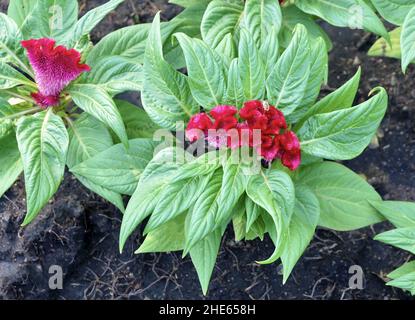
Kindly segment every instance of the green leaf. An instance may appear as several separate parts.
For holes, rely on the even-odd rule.
[[[136,190],[130,200],[123,218],[120,233],[120,250],[121,252],[128,238],[141,222],[151,214],[155,208],[160,198],[161,191],[170,183],[176,171],[180,166],[181,164],[175,157],[178,151],[174,148],[166,148],[159,152],[150,162],[142,174]]]
[[[281,109],[285,115],[288,115],[301,105],[305,92],[310,73],[310,49],[307,32],[304,26],[299,25],[295,28],[293,39],[288,47],[281,56],[271,72],[266,82],[266,87],[271,104]]]
[[[244,92],[238,65],[238,59],[233,59],[230,64],[228,76],[228,80],[226,96],[225,100],[228,104],[236,106],[241,109],[245,100],[244,96]]]
[[[265,69],[252,36],[246,29],[241,29],[241,38],[239,44],[239,60],[238,65],[244,91],[245,101],[252,100],[259,100],[263,99],[265,91]]]
[[[263,62],[265,70],[265,75],[267,79],[270,74],[273,68],[277,62],[279,57],[279,49],[278,32],[276,28],[277,27],[273,27],[265,38],[261,45],[259,49],[259,54]]]
[[[222,235],[221,230],[217,229],[205,238],[194,245],[190,251],[190,255],[197,272],[204,296],[207,294],[210,281],[213,271],[219,250],[221,242]]]
[[[314,115],[327,113],[338,110],[350,108],[353,104],[359,86],[361,75],[361,69],[359,68],[355,75],[341,87],[333,92],[326,96],[310,108],[303,117],[302,121],[297,125],[295,131],[298,131],[302,124],[309,118]]]
[[[100,63],[93,67],[91,72],[87,74],[84,83],[89,83],[98,85],[112,96],[127,91],[142,91],[143,73],[143,67],[135,63],[128,61],[121,57],[114,56],[100,60]]]
[[[171,252],[183,250],[185,241],[184,230],[184,226],[187,212],[159,226],[150,232],[149,232],[144,241],[137,251],[134,253],[138,254],[143,253],[166,252]]]
[[[407,227],[403,228],[400,228],[388,231],[377,235],[374,239],[393,246],[400,248],[409,252],[415,255],[415,227]]]
[[[15,22],[11,18],[4,14],[0,12],[0,30],[2,30],[0,33],[0,58],[4,58],[11,53],[14,54],[22,52],[22,49],[20,41],[24,39],[19,29]]]
[[[223,59],[226,65],[230,65],[230,62],[236,57],[236,53],[235,44],[231,34],[229,32],[222,40],[215,49],[215,50]]]
[[[128,146],[128,139],[125,127],[122,120],[121,116],[112,99],[103,89],[96,85],[88,84],[76,84],[69,87],[68,91],[77,106],[105,124],[113,130],[124,144],[126,146]]]
[[[349,231],[365,227],[379,222],[383,220],[382,216],[370,205],[369,201],[378,201],[382,199],[372,186],[365,181],[362,177],[340,164],[332,162],[321,162],[303,168],[299,170],[295,179],[296,183],[305,185],[310,188],[317,197],[320,204],[320,218],[319,225],[331,229],[339,231]]]
[[[23,169],[22,163],[14,131],[10,131],[7,135],[1,137],[0,140],[0,198],[10,188],[20,175],[22,173]]]
[[[415,272],[411,272],[403,276],[388,282],[387,285],[397,287],[406,290],[410,291],[412,295],[415,295]]]
[[[415,5],[412,10],[408,13],[405,19],[404,23],[402,27],[401,39],[402,61],[402,67],[404,74],[407,68],[411,62],[415,61]]]
[[[236,3],[220,0],[213,0],[208,6],[203,16],[201,24],[201,31],[202,39],[212,48],[216,48],[225,36],[230,33],[235,36],[242,20],[244,7],[240,3]]]
[[[368,53],[369,56],[377,56],[393,58],[397,59],[401,59],[402,54],[401,51],[401,34],[402,28],[400,27],[393,30],[389,33],[391,45],[383,38],[378,39],[373,45],[370,49]]]
[[[301,185],[296,185],[295,190],[296,196],[296,200],[293,215],[290,223],[287,244],[281,256],[281,258],[283,265],[283,282],[286,282],[294,267],[297,262],[309,244],[312,239],[319,220],[320,212],[320,208],[319,201],[310,189]]]
[[[275,28],[277,35],[281,27],[282,21],[282,15],[279,3],[273,0],[247,0],[245,6],[243,22],[244,27],[246,27],[252,35],[258,49],[261,47],[267,37],[272,31]]]
[[[206,176],[197,176],[172,183],[166,186],[164,190],[161,192],[160,199],[155,208],[146,226],[144,233],[150,232],[167,222],[173,219],[190,208],[195,202],[199,196],[204,190],[207,184],[210,180],[211,175]]]
[[[5,89],[9,89],[20,85],[28,85],[32,86],[34,84],[29,80],[21,73],[9,65],[1,61],[0,62],[0,88],[1,90]]]
[[[250,199],[244,194],[245,195],[241,196],[239,200],[233,210],[232,219],[232,223],[235,236],[235,241],[240,241],[244,239],[246,235],[246,226],[247,220],[245,206],[246,199]]]
[[[63,178],[67,151],[69,142],[68,134],[62,119],[54,114],[52,107],[46,111],[34,115],[21,118],[17,124],[17,140],[23,163],[28,209],[23,225],[29,224],[36,216],[57,190]]]
[[[388,102],[388,97],[386,91],[382,88],[378,88],[378,93],[373,97],[367,101],[357,106],[350,108],[312,116],[307,120],[297,133],[301,143],[301,147],[302,151],[311,155],[327,159],[336,160],[345,160],[352,159],[360,155],[369,144],[372,138],[375,134],[385,114]]]
[[[107,189],[121,194],[132,195],[136,189],[141,174],[153,157],[154,150],[157,144],[150,139],[135,139],[130,141],[128,150],[123,144],[117,144],[85,161],[72,168],[71,171],[76,174],[82,176],[95,183]]]
[[[84,15],[75,25],[74,29],[66,40],[68,47],[73,47],[74,43],[79,40],[83,36],[89,34],[95,27],[99,22],[105,18],[105,16],[117,8],[125,0],[110,0],[104,4],[91,10]]]
[[[409,273],[415,272],[415,261],[411,261],[404,264],[400,267],[387,275],[387,277],[393,280],[401,277]]]
[[[189,75],[189,83],[192,94],[195,100],[203,107],[207,110],[210,110],[216,106],[220,105],[226,91],[226,79],[224,73],[222,61],[216,52],[209,48],[207,44],[198,39],[193,39],[182,33],[179,33],[174,36],[176,36],[184,53],[185,58]]]
[[[67,119],[67,121],[70,125],[68,132],[69,134],[69,145],[66,163],[69,169],[71,169],[80,163],[81,163],[110,148],[113,144],[113,142],[109,131],[102,123],[86,113],[83,113],[77,120],[73,122]],[[86,178],[79,175],[75,174],[76,178],[86,187],[112,203],[124,213],[125,210],[121,195],[94,183]]]
[[[415,227],[415,203],[410,202],[396,201],[371,201],[370,203],[387,219],[397,228],[411,227]]]
[[[305,91],[305,94],[302,100],[301,105],[291,114],[289,116],[288,122],[295,123],[299,120],[309,111],[311,106],[315,103],[320,93],[321,86],[327,77],[328,67],[328,58],[327,49],[324,41],[322,38],[318,38],[311,46],[310,58],[311,62],[310,73]]]
[[[29,34],[25,34],[26,38],[50,38],[55,40],[59,43],[63,41],[65,37],[71,33],[78,20],[78,0],[36,0],[37,4],[30,13],[27,19],[27,23],[24,27],[24,30],[30,32]]]
[[[299,24],[304,25],[308,32],[311,41],[315,40],[319,38],[323,38],[329,51],[332,49],[332,42],[327,34],[314,19],[313,16],[307,14],[297,8],[296,6],[291,5],[282,7],[282,28],[279,34],[280,44],[283,48],[287,48],[291,41],[294,29]]]
[[[385,38],[389,38],[386,29],[374,11],[362,0],[296,0],[295,5],[303,11],[311,15],[317,16],[335,26],[363,29],[375,33]]]
[[[7,15],[14,20],[19,27],[21,27],[27,23],[27,21],[31,14],[34,10],[37,4],[37,0],[11,0],[13,1],[9,1],[8,12],[7,10]]]
[[[276,235],[275,242],[275,250],[271,257],[260,263],[268,264],[277,260],[281,255],[286,243],[288,228],[293,213],[295,202],[295,196],[294,185],[290,177],[282,171],[273,170],[265,173],[261,171],[260,174],[251,176],[248,182],[246,191],[251,200],[266,210],[272,219],[274,226],[271,227]]]
[[[216,225],[218,226],[229,223],[227,222],[232,218],[233,210],[237,204],[241,196],[244,194],[248,177],[244,173],[244,167],[245,165],[239,155],[239,150],[232,152],[223,166],[223,177],[220,195],[218,201],[220,209],[218,211],[215,220]]]
[[[263,209],[248,197],[245,198],[246,219],[246,232],[248,232],[259,217],[263,211]]]
[[[154,123],[143,109],[136,106],[126,101],[120,100],[114,100],[120,113],[126,128],[127,134],[129,139],[146,138],[153,138],[155,132],[161,128]]]
[[[215,219],[220,209],[218,200],[220,196],[223,176],[223,170],[217,169],[207,184],[205,189],[200,194],[193,207],[190,211],[188,221],[186,221],[185,236],[186,234],[186,243],[184,253],[185,255],[196,244],[203,239],[210,233],[214,231],[216,226]]]
[[[179,169],[174,176],[173,180],[174,182],[190,178],[197,176],[204,176],[208,175],[212,173],[217,169],[221,167],[222,161],[222,156],[221,151],[213,151],[206,153],[197,158],[192,161],[182,164]]]
[[[176,123],[179,121],[187,121],[192,115],[198,111],[198,107],[191,94],[188,84],[186,76],[177,71],[163,59],[161,34],[160,33],[160,18],[158,14],[154,20],[149,36],[148,44],[145,55],[144,72],[145,82],[142,94],[142,101],[144,108],[155,123],[167,129],[176,130]]]
[[[415,3],[411,0],[371,0],[372,4],[374,5],[376,9],[383,18],[389,22],[396,25],[402,25],[406,16],[411,9],[415,7]]]

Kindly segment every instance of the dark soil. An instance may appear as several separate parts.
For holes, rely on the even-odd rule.
[[[0,299],[203,299],[195,271],[189,259],[181,260],[180,254],[150,254],[135,256],[133,252],[139,244],[139,238],[130,240],[123,255],[118,254],[118,236],[121,214],[115,208],[87,190],[68,174],[58,193],[35,222],[25,229],[19,227],[25,212],[24,190],[23,181],[18,181],[0,202]],[[346,233],[318,230],[312,243],[296,267],[289,281],[283,286],[278,265],[260,266],[253,261],[267,257],[273,250],[269,240],[237,243],[232,240],[233,234],[231,230],[226,233],[213,276],[208,299],[410,299],[409,295],[400,290],[385,286],[385,274],[397,267],[410,258],[410,254],[371,240],[374,235],[389,228],[390,224],[384,223],[370,228]],[[372,88],[383,84],[390,93],[390,107],[379,134],[379,139],[361,157],[346,164],[367,178],[385,199],[404,200],[415,200],[415,165],[414,161],[415,143],[415,69],[411,69],[406,77],[401,74],[399,61],[367,57],[366,52],[374,38],[359,31],[327,28],[335,42],[334,49],[330,56],[331,71],[328,91],[339,86],[354,74],[358,66],[362,65],[363,76],[358,99],[363,102]],[[150,21],[157,10],[162,10],[164,19],[170,19],[179,9],[162,1],[127,1],[101,24],[93,36],[95,41],[114,29],[139,22]],[[62,265],[65,277],[63,290],[50,291],[48,287],[49,276],[48,271],[51,265]],[[361,265],[365,275],[365,286],[363,290],[348,290],[349,268],[353,265]],[[105,1],[90,1],[85,7],[90,8]],[[7,1],[1,0],[0,9],[5,10]]]

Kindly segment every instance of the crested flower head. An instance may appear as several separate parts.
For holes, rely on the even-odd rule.
[[[49,107],[59,105],[59,97],[64,88],[71,82],[77,78],[83,72],[91,70],[88,65],[80,63],[81,59],[81,54],[74,49],[68,49],[62,46],[55,46],[56,42],[52,39],[45,38],[41,39],[35,39],[22,41],[22,45],[27,51],[29,61],[34,71],[35,76],[35,80],[38,86],[38,92],[31,95],[40,107]]]
[[[239,112],[239,117],[243,122],[238,122],[238,110],[235,106],[220,105],[212,109],[209,114],[201,113],[193,116],[190,120],[186,129],[186,136],[192,142],[203,138],[211,146],[217,148],[227,147],[233,149],[246,146],[255,148],[265,163],[269,164],[276,159],[281,159],[282,164],[292,170],[297,169],[301,163],[301,147],[300,142],[295,133],[289,130],[283,113],[266,101],[253,100],[245,103],[243,108]]]

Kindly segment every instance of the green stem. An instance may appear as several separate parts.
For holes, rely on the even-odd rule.
[[[13,114],[2,119],[8,120],[18,118],[22,116],[42,110],[40,107],[34,107],[18,113]]]
[[[3,90],[4,93],[5,91],[5,93],[10,95],[16,98],[18,98],[30,103],[34,103],[34,101],[30,98],[19,94],[13,91],[9,90]]]

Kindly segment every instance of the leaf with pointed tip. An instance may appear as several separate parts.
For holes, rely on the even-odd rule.
[[[292,218],[290,224],[288,234],[287,243],[281,256],[281,260],[283,264],[283,282],[286,282],[295,265],[309,244],[312,239],[319,220],[320,210],[319,200],[317,198],[309,188],[301,185],[296,185],[295,189],[296,199]]]
[[[46,203],[47,203],[57,190],[63,178],[67,151],[69,142],[68,134],[62,119],[54,114],[52,107],[46,111],[22,118],[17,122],[17,140],[23,163],[27,198],[27,214],[22,225],[27,225],[35,218]]]
[[[187,78],[185,75],[177,71],[164,60],[162,49],[162,42],[160,30],[160,18],[158,14],[155,18],[149,34],[149,40],[147,44],[144,65],[144,79],[145,79],[142,97],[143,106],[153,121],[164,128],[172,130],[176,130],[176,123],[179,121],[187,121],[192,115],[198,111],[198,107],[193,98],[190,91]]]
[[[189,84],[193,97],[201,106],[207,110],[210,110],[216,106],[220,105],[226,91],[226,80],[223,63],[219,55],[204,42],[198,39],[193,39],[182,33],[177,33],[176,36],[184,53],[189,76]]]
[[[119,243],[120,250],[121,252],[128,238],[142,221],[152,213],[158,202],[162,191],[171,181],[176,171],[182,164],[175,158],[178,151],[174,148],[167,148],[160,151],[149,163],[141,175],[137,188],[129,202],[123,217],[120,233],[120,238]]]
[[[185,227],[186,242],[184,254],[187,254],[192,247],[207,236],[210,233],[214,231],[216,226],[215,219],[220,209],[218,201],[221,193],[221,189],[223,174],[222,170],[218,168],[212,176],[203,192],[199,194],[199,196],[189,213],[189,217]]]
[[[322,114],[316,114],[309,118],[298,131],[297,134],[301,142],[301,147],[302,151],[311,155],[332,160],[347,160],[352,159],[360,155],[369,144],[380,124],[385,114],[388,102],[388,96],[384,88],[378,88],[378,93],[366,102],[354,107]]]
[[[290,44],[278,60],[266,81],[266,85],[269,101],[274,105],[283,111],[285,115],[289,115],[299,107],[305,94],[306,88],[310,73],[310,49],[307,31],[304,26],[298,25],[295,30],[293,38]]]
[[[377,235],[374,239],[393,246],[400,248],[409,252],[415,255],[415,227],[403,227],[405,228],[400,228],[388,231]]]
[[[281,171],[273,170],[272,171],[262,172],[260,174],[251,176],[248,182],[246,191],[251,200],[264,209],[272,219],[272,226],[268,226],[273,229],[276,235],[274,252],[270,258],[260,263],[269,264],[277,260],[281,255],[286,244],[287,234],[289,225],[294,208],[295,202],[295,196],[294,185],[289,175]]]
[[[88,84],[77,84],[69,86],[68,92],[71,96],[77,106],[86,112],[102,122],[113,130],[124,144],[124,145],[128,147],[128,139],[124,124],[122,120],[121,116],[112,99],[102,88],[96,85]]]
[[[398,201],[370,201],[371,205],[375,208],[387,219],[397,228],[411,227],[415,227],[415,203],[410,202]]]
[[[213,271],[221,243],[222,233],[220,229],[217,229],[202,240],[195,244],[190,251],[190,255],[197,272],[204,296],[207,294],[211,276]]]
[[[260,48],[269,34],[271,33],[274,27],[277,35],[281,27],[282,21],[282,15],[279,3],[273,0],[247,0],[245,6],[243,21],[243,26],[247,28],[253,36],[253,38],[257,48]]]
[[[252,35],[246,29],[242,29],[239,45],[239,61],[238,63],[239,71],[244,91],[245,101],[252,100],[259,100],[263,99],[265,92],[265,69],[261,58],[260,57]]]
[[[202,19],[201,26],[201,31],[202,39],[212,48],[216,48],[225,36],[230,33],[234,37],[237,33],[243,14],[244,5],[237,3],[232,3],[222,0],[214,0],[207,7]]]

